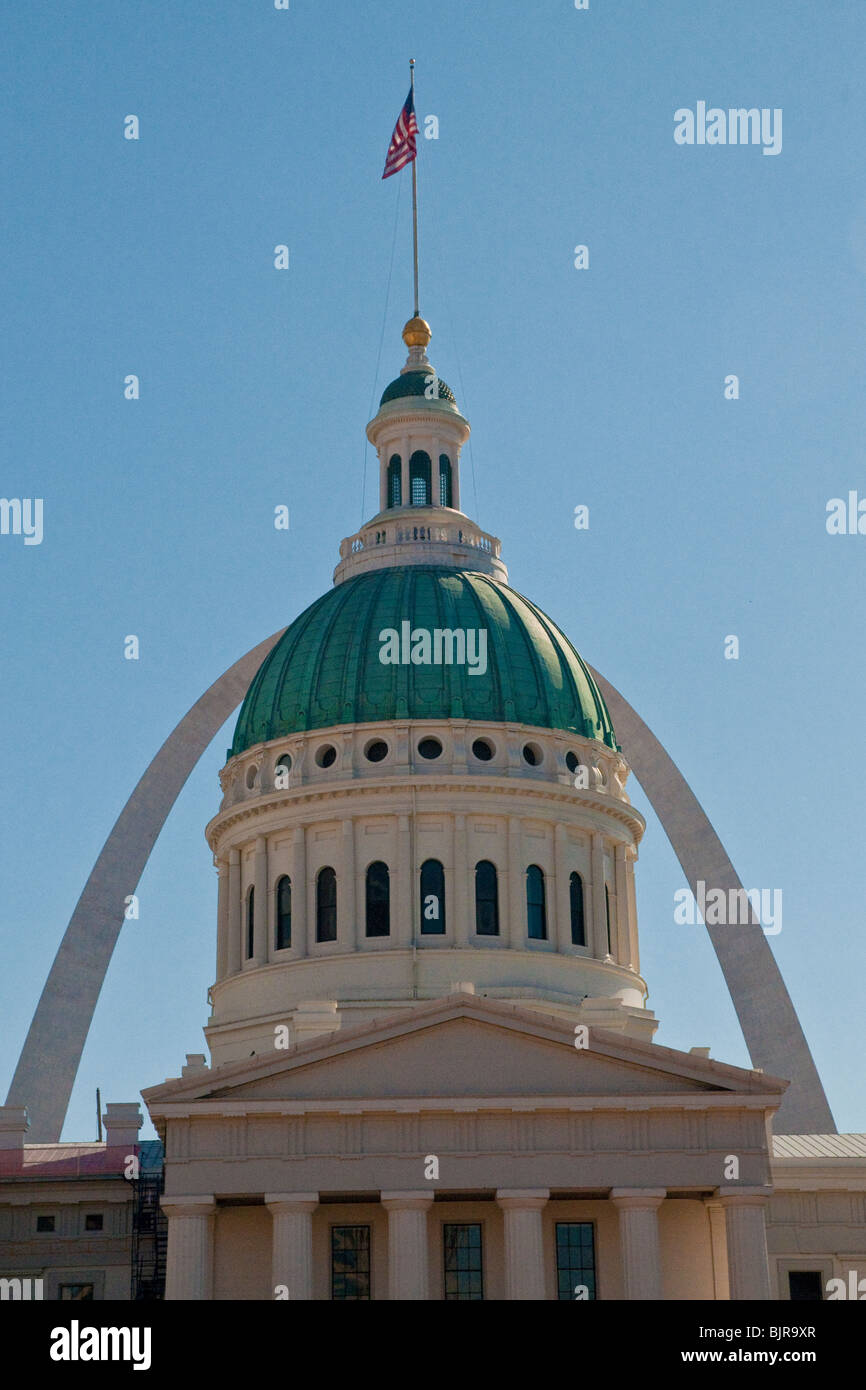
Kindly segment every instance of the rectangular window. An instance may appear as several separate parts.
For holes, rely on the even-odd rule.
[[[790,1270],[788,1274],[789,1294],[791,1301],[823,1301],[822,1271],[804,1271]]]
[[[36,1219],[36,1229],[37,1233],[51,1233],[55,1232],[55,1216],[51,1215],[39,1215]]]
[[[482,1228],[480,1223],[466,1224],[445,1224],[443,1228],[444,1248],[444,1296],[446,1300],[483,1300]]]
[[[103,1214],[99,1213],[88,1213],[85,1217],[85,1231],[102,1231],[104,1222]]]
[[[63,1283],[59,1284],[59,1299],[65,1301],[81,1301],[94,1299],[94,1286],[91,1282],[86,1284]]]
[[[594,1234],[592,1222],[556,1222],[556,1246],[557,1298],[561,1301],[571,1301],[577,1298],[596,1300]]]
[[[356,1301],[371,1300],[370,1226],[336,1226],[331,1228],[331,1296],[333,1300]]]

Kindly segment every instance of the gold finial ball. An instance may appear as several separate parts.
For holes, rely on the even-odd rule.
[[[432,336],[430,327],[423,318],[416,316],[409,320],[403,329],[402,336],[405,343],[409,348],[416,347],[426,348]]]

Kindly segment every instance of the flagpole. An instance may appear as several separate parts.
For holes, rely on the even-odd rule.
[[[420,317],[419,302],[418,224],[417,193],[417,156],[412,162],[412,196],[413,218],[413,252],[414,274],[414,317]],[[410,73],[411,89],[414,111],[415,80],[414,75],[415,61],[413,57],[410,61]]]

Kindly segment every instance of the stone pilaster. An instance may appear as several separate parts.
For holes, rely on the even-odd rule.
[[[296,958],[302,958],[308,954],[307,898],[306,843],[304,826],[295,827],[292,848],[292,948]]]
[[[508,820],[508,932],[509,944],[512,949],[525,949],[527,935],[525,878],[526,866],[523,861],[522,831],[520,817],[511,816]]]
[[[506,1298],[510,1300],[544,1300],[545,1290],[542,1212],[549,1198],[549,1191],[545,1189],[513,1190],[500,1189],[496,1195],[497,1203],[504,1213],[505,1247]]]
[[[630,958],[630,945],[628,927],[628,914],[626,864],[626,846],[617,842],[614,853],[615,893],[615,908],[612,925],[614,933],[614,957],[620,965],[628,966]]]
[[[342,832],[342,871],[340,879],[338,898],[338,939],[345,951],[355,951],[358,946],[358,929],[355,892],[356,888],[355,847],[354,820],[350,818],[343,821]]]
[[[162,1198],[161,1205],[168,1218],[168,1230],[165,1297],[167,1301],[202,1301],[211,1299],[213,1291],[213,1227],[216,1201],[212,1195],[191,1197]]]
[[[556,924],[556,934],[555,938],[559,952],[566,952],[571,949],[570,877],[567,861],[567,831],[563,824],[557,823],[554,830],[554,893]]]
[[[662,1286],[658,1226],[658,1209],[666,1195],[665,1189],[612,1189],[610,1199],[618,1210],[624,1291],[627,1300],[661,1300]]]
[[[276,1297],[276,1290],[285,1288],[289,1301],[310,1301],[313,1297],[313,1271],[312,1216],[319,1203],[318,1193],[291,1193],[287,1194],[265,1194],[265,1202],[272,1216],[272,1296]]]
[[[429,1298],[429,1269],[427,1227],[427,1213],[433,1202],[432,1192],[382,1192],[381,1203],[388,1213],[389,1272],[388,1277],[389,1299],[397,1301],[425,1300]]]
[[[264,835],[258,835],[255,842],[254,869],[254,904],[253,965],[264,966],[268,959],[268,912],[269,904],[268,881],[268,861],[267,840]]]
[[[242,927],[241,878],[240,853],[237,848],[232,848],[229,852],[228,885],[228,926],[227,971],[229,975],[236,975],[241,969]]]
[[[410,823],[408,815],[399,815],[397,827],[397,883],[395,920],[392,924],[392,934],[398,947],[409,948],[415,939],[415,902],[420,892],[411,849]]]
[[[454,944],[458,947],[467,947],[475,931],[474,863],[469,866],[467,851],[467,823],[465,815],[456,814],[453,819],[453,850],[452,854],[454,911]]]
[[[229,899],[228,866],[225,861],[221,860],[217,862],[218,885],[218,908],[217,919],[218,923],[217,944],[216,981],[222,980],[228,973],[229,939]]]
[[[592,836],[591,867],[592,893],[592,914],[591,941],[593,956],[603,960],[608,953],[605,896],[604,851],[604,843],[602,834],[596,831]]]
[[[720,1186],[719,1195],[726,1219],[729,1295],[731,1300],[769,1300],[770,1289],[765,1217],[769,1188],[742,1188],[732,1191]]]
[[[632,847],[628,847],[626,854],[626,877],[628,916],[629,954],[629,963],[638,974],[640,970],[640,961],[634,866],[638,851]]]

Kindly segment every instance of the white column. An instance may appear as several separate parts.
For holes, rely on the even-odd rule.
[[[596,831],[592,836],[591,864],[592,870],[592,904],[593,912],[592,937],[593,955],[600,959],[604,959],[608,952],[606,914],[604,860],[604,843],[602,834]]]
[[[429,1277],[427,1213],[434,1200],[430,1192],[382,1192],[381,1203],[388,1213],[389,1281],[389,1299],[397,1301],[424,1300],[429,1299]]]
[[[411,501],[409,482],[409,468],[410,442],[408,437],[404,437],[401,441],[400,447],[401,465],[401,507],[406,507],[410,505]],[[404,522],[409,520],[404,517]]]
[[[454,931],[453,938],[455,946],[460,947],[468,946],[475,929],[474,912],[474,864],[468,865],[467,846],[467,827],[465,815],[456,814],[453,819],[453,847],[452,856]]]
[[[526,901],[525,882],[526,866],[523,862],[522,835],[521,823],[518,817],[511,816],[508,820],[508,909],[509,943],[512,949],[526,949],[527,928],[526,923]]]
[[[508,1300],[543,1300],[545,1296],[545,1280],[542,1217],[542,1211],[549,1198],[549,1189],[512,1190],[499,1189],[496,1194],[497,1203],[504,1213],[505,1240],[506,1296]]]
[[[228,868],[224,860],[219,860],[217,864],[218,882],[218,913],[216,981],[224,979],[228,972],[228,965],[229,943],[228,939],[229,925]]]
[[[380,501],[379,512],[384,511],[388,506],[387,477],[387,467],[389,455],[386,448],[381,447],[377,450],[379,462],[380,484],[379,490],[380,494]]]
[[[662,1286],[658,1226],[658,1209],[666,1195],[665,1189],[612,1189],[610,1199],[618,1210],[624,1290],[625,1298],[629,1300],[661,1300]]]
[[[727,1235],[729,1294],[730,1300],[768,1300],[770,1296],[769,1270],[765,1218],[768,1190],[760,1188],[743,1188],[732,1192],[720,1187],[719,1192],[721,1203],[724,1210]]]
[[[356,885],[354,821],[350,818],[342,822],[342,870],[338,887],[338,936],[342,949],[349,951],[357,950],[359,930],[357,920],[355,891]]]
[[[727,1247],[725,1214],[720,1199],[712,1199],[704,1202],[709,1221],[714,1289],[714,1299],[719,1300],[729,1300],[729,1295]]]
[[[301,958],[307,955],[307,900],[305,831],[303,825],[295,828],[292,847],[292,871],[291,875],[292,893],[292,948],[296,958]]]
[[[168,1218],[168,1228],[165,1299],[173,1301],[209,1300],[213,1297],[213,1227],[216,1201],[212,1195],[188,1197],[163,1197],[160,1203]]]
[[[278,1287],[285,1287],[289,1301],[310,1301],[313,1297],[312,1215],[319,1203],[318,1193],[265,1194],[265,1202],[272,1216],[272,1298]]]
[[[237,974],[241,967],[241,935],[242,927],[240,865],[240,851],[234,847],[229,853],[228,896],[228,933],[227,966],[229,976]]]
[[[553,894],[555,898],[557,937],[557,948],[561,953],[570,950],[571,944],[570,877],[567,864],[567,831],[563,824],[557,822],[554,833],[554,889]]]
[[[268,862],[267,841],[265,836],[258,835],[255,842],[254,871],[254,914],[253,963],[256,967],[267,963],[268,955]]]

